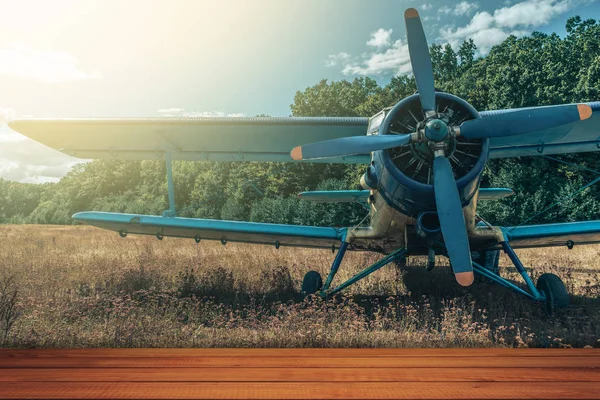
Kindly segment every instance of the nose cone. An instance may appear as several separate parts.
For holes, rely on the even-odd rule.
[[[448,135],[448,128],[445,122],[438,119],[434,119],[429,121],[426,125],[425,130],[425,135],[428,140],[436,142],[440,142],[446,139]]]

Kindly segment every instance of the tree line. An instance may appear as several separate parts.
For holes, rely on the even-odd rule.
[[[477,57],[477,49],[472,40],[465,41],[456,52],[450,45],[431,45],[431,51],[436,87],[465,99],[479,110],[486,110],[600,100],[600,25],[596,20],[573,17],[567,21],[565,37],[537,32],[521,38],[509,37],[483,57]],[[358,222],[368,213],[361,204],[316,204],[298,200],[297,193],[306,190],[359,189],[358,182],[366,166],[330,164],[185,162],[173,162],[177,209],[182,217],[209,218],[329,226],[349,226]],[[168,206],[165,164],[157,161],[96,161],[78,165],[57,183],[29,184],[0,180],[0,223],[71,224],[71,214],[86,210],[149,214],[161,214]],[[480,203],[479,213],[491,223],[507,225],[517,224],[559,202],[597,176],[592,170],[600,171],[600,159],[595,152],[553,157],[559,160],[541,157],[491,160],[485,168],[482,187],[510,187],[517,194],[507,199]],[[412,75],[395,76],[384,87],[367,77],[330,82],[325,80],[296,93],[291,109],[292,116],[370,116],[415,92],[416,86]],[[600,188],[592,186],[577,195],[540,214],[530,223],[563,222],[598,218]]]

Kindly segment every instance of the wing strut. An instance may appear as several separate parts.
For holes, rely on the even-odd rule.
[[[405,247],[400,248],[371,265],[347,280],[333,289],[330,288],[331,283],[337,271],[345,253],[348,244],[344,240],[333,263],[328,277],[325,284],[318,293],[323,298],[328,298],[369,275],[391,262],[405,257],[408,252]]]
[[[172,162],[171,155],[169,151],[165,151],[165,157],[167,177],[168,192],[169,204],[169,209],[164,211],[162,214],[163,217],[175,217],[177,216],[175,204],[174,186],[173,182],[172,167]]]

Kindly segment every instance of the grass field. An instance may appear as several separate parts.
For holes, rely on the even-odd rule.
[[[541,306],[498,286],[479,279],[469,288],[458,287],[445,260],[431,273],[425,273],[423,257],[411,258],[405,271],[391,264],[346,290],[343,295],[325,302],[315,298],[302,300],[299,294],[302,277],[309,269],[316,269],[325,277],[334,256],[331,251],[257,246],[231,243],[224,246],[217,242],[196,243],[192,240],[133,236],[122,239],[115,233],[87,227],[0,225],[0,347],[390,347],[600,347],[600,246],[581,246],[517,251],[523,262],[531,270],[535,280],[544,272],[555,272],[564,280],[572,297],[572,306],[551,317],[546,316]],[[348,253],[334,282],[340,282],[376,260],[379,255],[367,253]],[[500,261],[503,276],[522,282],[503,254]]]

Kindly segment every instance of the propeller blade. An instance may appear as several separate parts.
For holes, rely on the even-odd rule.
[[[438,216],[440,222],[441,230],[455,276],[458,283],[463,286],[468,286],[472,284],[474,277],[470,250],[467,232],[461,203],[457,187],[449,160],[443,156],[439,156],[434,159],[433,169],[434,173],[434,190]]]
[[[428,45],[419,15],[416,9],[410,8],[405,11],[405,20],[407,35],[407,40],[412,68],[420,98],[422,108],[426,111],[431,111],[435,110],[435,97],[434,78],[432,64]]]
[[[460,125],[457,134],[468,138],[485,138],[502,137],[529,133],[557,127],[566,124],[586,119],[590,117],[592,113],[591,107],[585,104],[573,104],[571,105],[545,107],[535,108],[492,115],[477,119],[466,121]]]
[[[365,153],[392,148],[410,143],[411,138],[410,134],[402,134],[400,135],[376,135],[352,137],[348,137],[323,141],[295,147],[290,154],[293,160],[302,160],[332,157],[339,157]]]

